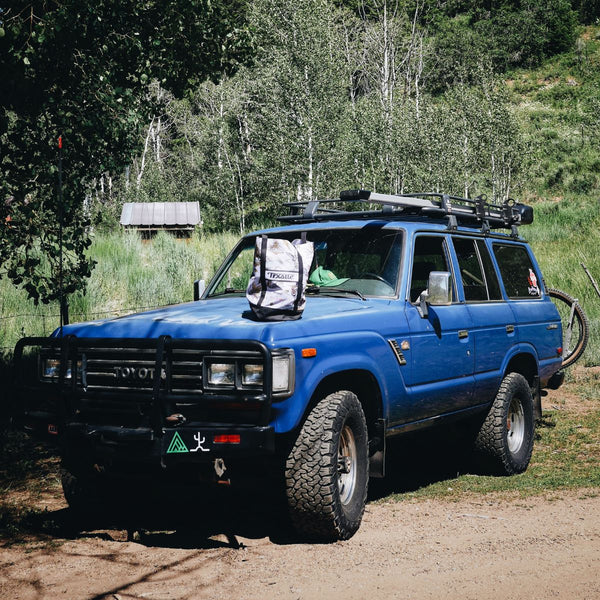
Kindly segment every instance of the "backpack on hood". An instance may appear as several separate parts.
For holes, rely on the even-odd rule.
[[[302,233],[302,239],[290,240],[269,238],[265,235],[257,236],[255,248],[253,273],[245,293],[255,319],[269,321],[300,319],[306,303],[305,294],[309,271],[314,256],[314,244],[306,241],[306,233]]]

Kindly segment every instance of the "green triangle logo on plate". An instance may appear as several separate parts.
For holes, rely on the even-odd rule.
[[[188,453],[189,451],[187,447],[181,438],[178,432],[175,432],[173,437],[167,450],[167,453]]]

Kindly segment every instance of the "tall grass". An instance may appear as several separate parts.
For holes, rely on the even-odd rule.
[[[583,197],[576,197],[556,202],[543,202],[535,205],[535,220],[533,225],[521,228],[521,234],[529,240],[543,272],[546,283],[549,287],[559,288],[577,298],[584,309],[590,321],[590,341],[581,363],[589,365],[600,365],[600,300],[583,268],[581,262],[586,265],[595,279],[600,285],[600,205],[597,200],[593,200]]]
[[[197,279],[209,279],[239,238],[236,234],[227,233],[193,237],[189,240],[178,240],[166,233],[160,233],[152,240],[144,241],[134,232],[116,232],[96,237],[90,249],[90,256],[98,262],[87,284],[85,293],[79,293],[69,297],[70,320],[74,322],[123,314],[145,308],[161,306],[193,300],[193,281]],[[23,291],[15,288],[4,278],[0,283],[0,347],[7,351],[23,336],[48,335],[57,327],[59,310],[56,304],[36,306],[28,299]]]

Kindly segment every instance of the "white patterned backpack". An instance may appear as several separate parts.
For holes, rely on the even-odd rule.
[[[306,234],[303,232],[302,238],[291,241],[269,238],[265,235],[256,237],[253,272],[246,291],[246,296],[255,319],[271,321],[300,319],[306,302],[305,293],[309,271],[312,262],[314,251],[314,243],[306,241]]]

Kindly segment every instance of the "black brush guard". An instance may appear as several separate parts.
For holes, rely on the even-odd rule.
[[[176,431],[187,441],[198,432],[208,436],[240,434],[240,442],[235,445],[212,446],[206,457],[203,452],[174,453],[168,457],[172,462],[213,459],[217,450],[219,456],[238,455],[254,450],[273,452],[273,428],[269,426],[272,397],[272,354],[265,345],[253,340],[175,339],[165,335],[155,339],[137,338],[79,338],[73,335],[61,338],[31,337],[21,339],[14,349],[16,419],[31,431],[57,437],[64,452],[83,439],[95,456],[106,450],[113,454],[126,447],[132,458],[145,459],[164,455]],[[240,388],[228,390],[207,389],[203,379],[201,391],[177,392],[173,374],[177,352],[197,352],[201,363],[206,357],[260,361],[263,366],[263,385],[257,389]],[[127,352],[143,352],[146,359],[152,356],[156,376],[147,387],[113,390],[108,386],[100,390],[90,390],[85,384],[83,373],[78,373],[77,365],[82,356],[99,349],[120,356]],[[205,406],[231,404],[256,406],[255,417],[247,423],[173,421],[166,419],[170,410],[183,403]],[[117,415],[119,404],[141,404],[147,411],[145,426],[128,426],[118,422],[104,423],[83,417],[79,407],[90,401],[106,404],[106,414]],[[29,347],[41,348],[39,352],[60,358],[59,377],[48,383],[40,378],[40,366],[36,363],[36,378],[26,367],[25,350]],[[70,362],[72,377],[67,377]],[[131,444],[139,448],[132,452]]]

